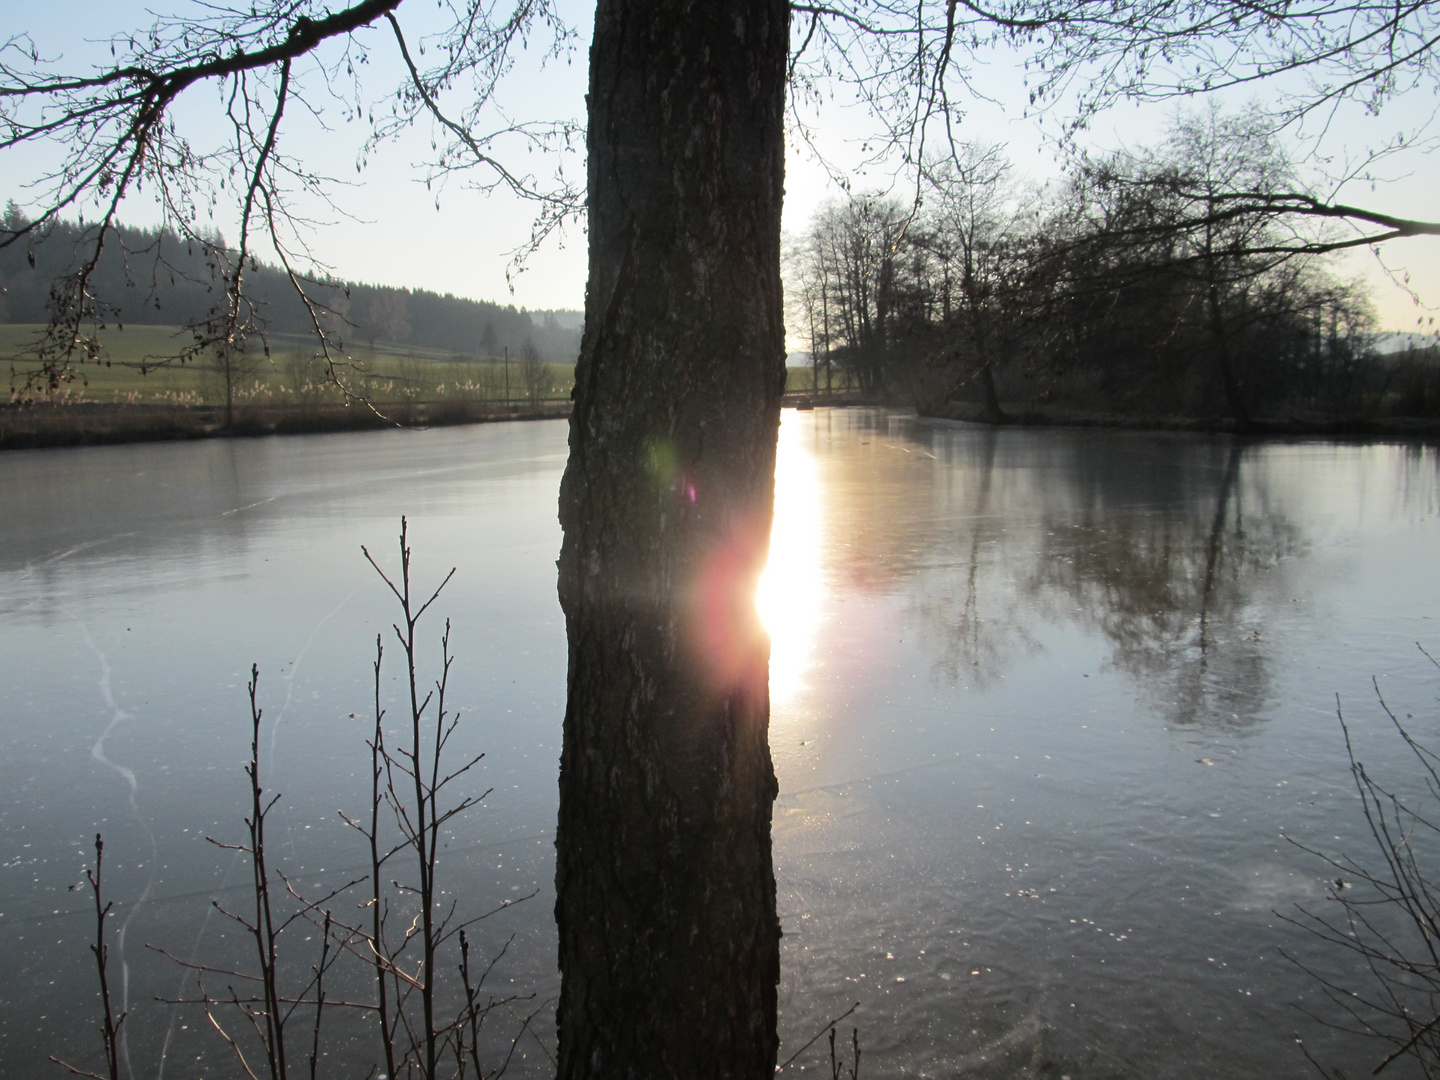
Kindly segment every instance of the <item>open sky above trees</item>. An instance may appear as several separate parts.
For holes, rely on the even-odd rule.
[[[351,280],[431,290],[536,309],[583,307],[586,265],[584,228],[574,223],[527,257],[519,274],[509,255],[529,238],[533,207],[508,194],[474,192],[462,173],[427,189],[424,163],[432,153],[428,124],[414,125],[370,154],[357,172],[368,125],[343,120],[337,100],[323,124],[297,110],[286,116],[284,133],[292,148],[303,142],[307,164],[334,179],[327,184],[334,206],[300,202],[316,224],[308,239],[314,256],[335,273]],[[1440,107],[1440,90],[1412,91],[1392,102],[1378,119],[1353,102],[1307,124],[1292,142],[1296,158],[1311,164],[1317,194],[1383,212],[1429,221],[1440,216],[1440,160],[1429,148],[1438,130],[1422,131]],[[912,189],[885,164],[865,166],[868,137],[874,134],[863,109],[826,107],[812,133],[824,162],[792,132],[787,153],[785,231],[799,234],[825,202],[845,197],[833,174],[849,175],[853,190],[911,197]],[[1059,176],[1062,158],[1054,140],[1066,111],[1063,102],[1048,116],[1026,115],[1026,90],[1019,60],[1000,51],[973,67],[973,84],[991,98],[968,101],[960,139],[1003,145],[1016,175],[1042,184]],[[145,3],[60,0],[4,16],[3,36],[28,31],[42,56],[62,59],[61,68],[77,72],[109,60],[108,36],[150,24]],[[517,120],[582,119],[592,8],[576,0],[560,5],[575,31],[561,55],[542,59],[548,41],[533,41],[502,86],[502,106]],[[1440,241],[1419,236],[1387,244],[1382,263],[1364,249],[1347,254],[1338,268],[1370,283],[1380,330],[1430,329],[1430,313],[1387,278],[1386,266],[1431,305],[1440,305]],[[1157,144],[1178,103],[1123,104],[1098,116],[1080,143],[1097,152]],[[404,70],[392,42],[376,29],[365,80],[373,98],[402,81]],[[540,162],[537,150],[519,150],[521,166],[545,177],[558,164],[575,183],[584,184],[583,131],[577,128],[571,151]],[[214,91],[182,102],[177,115],[198,141],[218,114]],[[1338,188],[1323,178],[1354,172],[1369,151],[1398,131],[1412,144],[1390,155]],[[43,165],[38,150],[11,155],[4,195],[28,203],[19,181]],[[127,200],[124,222],[148,226],[155,209],[143,196]],[[215,225],[233,237],[233,203],[219,202]],[[418,36],[428,15],[424,5],[406,13]],[[1231,92],[1225,103],[1239,109],[1249,95]],[[429,15],[442,21],[447,13],[431,8]]]

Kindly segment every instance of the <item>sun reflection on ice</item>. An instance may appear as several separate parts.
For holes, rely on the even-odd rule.
[[[809,426],[792,412],[782,417],[777,450],[775,510],[768,561],[757,588],[757,603],[762,622],[771,639],[770,688],[772,704],[785,703],[805,687],[805,675],[812,662],[822,589],[819,563],[821,502],[815,457],[801,445],[801,431]]]

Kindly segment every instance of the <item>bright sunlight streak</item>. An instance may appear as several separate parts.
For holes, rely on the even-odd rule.
[[[768,561],[757,590],[757,604],[762,622],[771,639],[770,686],[772,704],[790,699],[804,686],[804,675],[809,666],[814,647],[822,589],[819,567],[821,506],[815,457],[800,444],[800,432],[808,426],[791,414],[782,419],[777,451],[775,510]]]

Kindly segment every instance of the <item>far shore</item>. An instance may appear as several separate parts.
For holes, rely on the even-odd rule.
[[[1009,410],[1002,421],[987,419],[979,405],[948,403],[919,411],[923,416],[1004,427],[1077,427],[1226,434],[1252,437],[1312,436],[1353,439],[1391,439],[1429,441],[1440,440],[1440,418],[1393,416],[1332,416],[1321,414],[1298,414],[1275,417],[1256,416],[1243,425],[1227,417],[1196,417],[1115,413],[1051,406],[1019,406]]]
[[[135,403],[31,403],[0,406],[0,451],[217,438],[434,427],[513,420],[564,419],[570,415],[571,403],[567,400],[528,403],[450,400],[439,402],[362,402],[297,405],[236,405],[230,425],[225,424],[222,407]]]
[[[236,406],[231,425],[224,424],[224,410],[217,406],[128,403],[35,403],[0,405],[0,451],[236,437],[435,427],[517,420],[566,419],[572,411],[569,400],[548,400],[535,403],[450,400],[445,401],[291,405],[273,404]],[[1015,407],[999,422],[987,419],[977,406],[949,403],[919,411],[922,416],[998,427],[1076,427],[1225,434],[1260,437],[1308,436],[1348,439],[1392,439],[1427,442],[1440,441],[1440,418],[1296,416],[1254,419],[1244,428],[1229,419],[1138,415],[1037,406]],[[784,407],[803,409],[885,404],[848,393],[831,395],[792,391],[783,396]]]

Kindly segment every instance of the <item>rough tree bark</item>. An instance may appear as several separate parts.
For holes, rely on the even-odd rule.
[[[569,638],[568,695],[561,766],[556,905],[563,982],[559,1007],[560,1077],[770,1077],[775,1065],[779,936],[769,828],[776,786],[768,748],[768,648],[752,599],[771,527],[776,436],[785,373],[779,262],[788,9],[783,0],[707,4],[678,0],[600,0],[591,52],[589,107],[589,285],[560,515],[564,533],[558,586]]]

